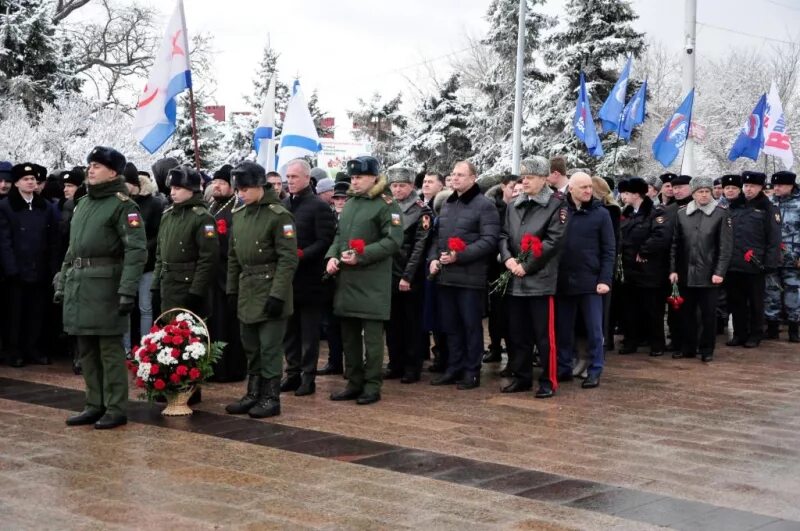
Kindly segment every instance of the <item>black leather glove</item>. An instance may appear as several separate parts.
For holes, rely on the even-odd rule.
[[[154,318],[161,315],[161,302],[160,289],[155,289],[151,291],[151,306],[152,314]]]
[[[204,302],[203,298],[199,295],[189,293],[186,299],[187,308],[197,315],[202,317],[205,312],[204,309]]]
[[[284,301],[272,296],[267,299],[265,306],[265,310],[267,317],[274,318],[280,317],[283,311],[284,305]]]
[[[236,315],[238,311],[238,294],[227,294],[227,307],[229,315]]]
[[[129,315],[132,311],[134,306],[135,298],[121,294],[119,302],[118,314],[121,316],[125,316]]]

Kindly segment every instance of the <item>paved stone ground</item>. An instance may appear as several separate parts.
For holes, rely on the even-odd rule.
[[[328,401],[329,392],[345,384],[341,377],[318,377],[317,395],[310,397],[283,396],[283,416],[267,422],[225,416],[222,406],[241,394],[243,384],[208,384],[196,414],[189,419],[162,419],[156,406],[134,402],[129,426],[109,432],[67,427],[62,423],[69,410],[80,410],[82,379],[71,375],[67,364],[19,369],[0,367],[0,529],[199,528],[211,527],[361,529],[422,528],[577,529],[670,527],[680,529],[800,529],[800,378],[800,347],[783,342],[764,342],[759,350],[720,348],[713,363],[610,353],[600,389],[582,390],[577,383],[563,383],[554,400],[534,400],[532,393],[500,395],[499,365],[484,366],[482,388],[470,391],[431,387],[427,380],[413,385],[386,382],[381,403],[365,407]]]

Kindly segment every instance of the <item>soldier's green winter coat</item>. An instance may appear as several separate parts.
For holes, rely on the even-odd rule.
[[[147,257],[145,229],[136,203],[128,198],[127,189],[121,177],[113,181],[88,187],[88,194],[77,201],[71,225],[69,246],[62,267],[58,289],[64,293],[63,316],[64,330],[71,335],[121,335],[127,331],[130,316],[118,316],[120,295],[135,297]],[[116,262],[102,265],[76,268],[72,264],[78,258],[85,259],[98,258]]]
[[[284,319],[293,313],[292,280],[298,265],[297,243],[293,216],[281,204],[274,190],[270,187],[264,187],[264,197],[258,202],[234,210],[231,237],[229,242],[227,294],[238,294],[238,317],[241,323],[252,324],[268,320],[265,310],[266,301],[271,296],[284,301],[283,313],[279,319]]]
[[[352,194],[342,210],[335,238],[326,256],[330,258],[340,258],[342,253],[348,250],[350,240],[361,239],[366,243],[363,255],[358,255],[358,263],[353,267],[340,262],[340,270],[336,278],[337,284],[334,299],[334,313],[339,316],[373,320],[389,320],[391,305],[391,281],[393,256],[403,243],[403,231],[401,209],[386,191],[386,180],[381,176],[376,184],[363,194]]]
[[[206,298],[218,259],[219,243],[216,232],[215,220],[203,202],[202,194],[196,192],[190,199],[183,203],[173,205],[164,211],[159,229],[152,289],[160,289],[162,310],[186,306],[187,295],[192,294]]]

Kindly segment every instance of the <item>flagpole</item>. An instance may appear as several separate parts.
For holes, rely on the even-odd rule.
[[[685,95],[695,87],[696,27],[697,5],[697,0],[685,0],[684,38],[685,40],[684,49],[683,68],[682,91]],[[681,166],[681,173],[693,176],[695,171],[694,164],[694,142],[688,133],[692,123],[689,123],[689,128],[687,128],[687,133]],[[688,163],[684,172],[684,159]]]
[[[515,103],[513,121],[512,144],[512,171],[515,175],[520,173],[522,111],[523,87],[524,52],[525,50],[525,34],[526,0],[520,0],[519,5],[518,33],[515,90]]]
[[[198,171],[200,170],[200,155],[196,122],[196,109],[192,86],[189,87],[190,111],[191,115],[192,133],[194,148],[194,158],[195,166]]]

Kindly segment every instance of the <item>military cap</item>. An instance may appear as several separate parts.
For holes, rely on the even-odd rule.
[[[550,175],[550,161],[542,156],[534,156],[522,160],[520,164],[520,175],[528,175],[543,176],[545,177]]]
[[[714,187],[718,186],[722,186],[722,177],[718,177],[713,180],[713,185]]]
[[[742,185],[742,179],[740,175],[732,174],[727,174],[722,176],[721,180],[723,188],[729,186],[735,186],[741,189]]]
[[[187,189],[193,192],[201,192],[202,177],[198,171],[191,167],[186,165],[183,165],[170,170],[167,176],[166,185],[170,187],[178,187]]]
[[[774,173],[771,177],[771,185],[796,185],[796,174],[792,172],[788,171],[781,171]]]
[[[766,182],[766,174],[762,172],[752,171],[744,171],[742,173],[741,180],[742,184],[752,184],[757,185],[764,186]]]
[[[113,148],[101,146],[97,146],[91,151],[87,157],[87,163],[95,162],[104,166],[114,171],[119,175],[123,174],[127,160],[124,155]]]
[[[413,184],[416,176],[416,172],[412,168],[398,166],[396,167],[389,168],[386,173],[387,177],[387,181],[389,184],[394,183],[402,183]]]
[[[674,186],[686,185],[690,185],[692,177],[688,175],[678,175],[672,179],[671,184]]]
[[[360,156],[347,162],[347,172],[350,177],[357,175],[366,175],[377,176],[379,175],[380,165],[377,159],[371,156]]]
[[[11,181],[15,183],[22,178],[27,176],[31,176],[37,179],[39,174],[38,165],[28,162],[18,164],[12,167],[10,172],[11,174]]]
[[[648,186],[645,180],[640,177],[634,177],[627,178],[627,192],[641,195],[643,197],[647,195],[648,190]]]
[[[238,188],[266,186],[267,182],[265,169],[257,163],[246,161],[241,163],[231,170],[231,180],[233,185]]]
[[[670,183],[672,183],[673,179],[674,179],[679,176],[678,175],[674,173],[669,172],[663,174],[659,176],[659,178],[663,184]]]
[[[81,167],[75,167],[71,170],[62,170],[60,173],[60,178],[63,184],[71,184],[76,186],[80,186],[83,182],[85,177],[83,171]]]

